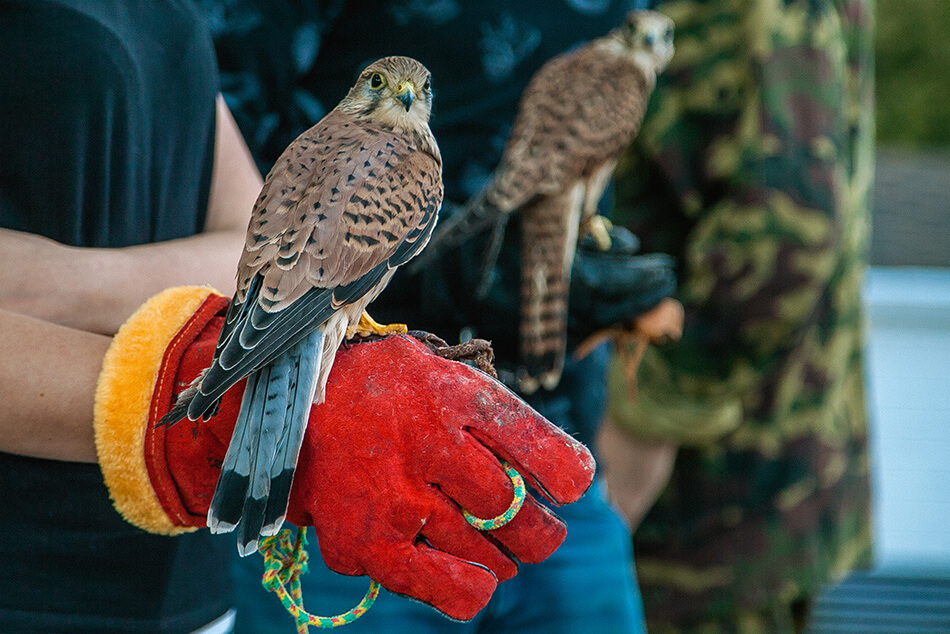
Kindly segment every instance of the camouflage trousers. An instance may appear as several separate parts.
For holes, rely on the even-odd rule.
[[[648,623],[648,629],[651,634],[800,634],[806,631],[809,611],[813,601],[808,599],[800,599],[790,603],[778,603],[767,609],[757,611],[741,610],[729,617],[704,620],[694,624],[680,625],[658,624]]]

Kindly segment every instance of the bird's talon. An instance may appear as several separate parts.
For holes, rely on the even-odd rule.
[[[594,239],[599,249],[603,251],[609,251],[611,247],[612,243],[610,235],[610,231],[613,227],[613,223],[602,215],[596,214],[586,221],[586,229]]]
[[[382,325],[377,322],[364,311],[361,315],[359,323],[355,326],[348,327],[346,333],[346,339],[352,339],[355,335],[364,338],[374,336],[384,337],[395,334],[406,334],[408,331],[407,325],[398,323]]]

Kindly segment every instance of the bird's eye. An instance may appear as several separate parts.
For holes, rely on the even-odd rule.
[[[647,32],[644,36],[644,43],[648,46],[652,47],[656,43],[656,38],[655,34],[651,31],[652,32]]]
[[[370,79],[370,84],[371,88],[375,89],[379,89],[384,85],[385,81],[383,77],[380,73],[373,73]]]
[[[429,91],[431,87],[431,84],[430,79],[427,78],[423,86],[423,90],[425,91]]]
[[[674,37],[674,33],[672,28],[667,28],[664,33],[664,41],[668,44],[672,43]]]

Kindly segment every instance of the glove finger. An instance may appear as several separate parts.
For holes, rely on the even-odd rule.
[[[373,553],[368,553],[366,568],[369,575],[390,591],[426,603],[453,619],[464,621],[471,620],[488,602],[497,584],[495,576],[487,568],[440,551],[421,542],[414,545],[407,544],[382,548]]]
[[[500,582],[516,576],[518,569],[517,564],[494,543],[467,522],[456,506],[445,498],[441,503],[436,505],[420,533],[434,548],[464,560],[479,564],[491,570]]]
[[[497,458],[483,445],[467,434],[463,433],[461,443],[454,448],[455,459],[429,460],[425,467],[427,480],[437,486],[444,494],[462,508],[478,518],[485,519],[492,518],[505,512],[511,504],[514,497],[514,488],[510,478]]]
[[[490,519],[502,514],[509,508],[514,498],[514,488],[510,478],[494,455],[473,438],[468,437],[463,454],[466,460],[442,461],[440,465],[449,465],[452,471],[437,472],[433,479],[442,492],[470,513],[480,519]],[[527,496],[515,517],[502,528],[486,532],[500,543],[520,561],[527,563],[536,563],[545,559],[563,542],[566,532],[563,522],[552,513]],[[468,528],[472,528],[460,513],[455,514]],[[452,549],[453,554],[465,555]],[[474,560],[487,565],[486,561]]]
[[[469,405],[473,410],[468,417],[471,422],[466,431],[494,454],[507,461],[518,470],[535,489],[556,504],[571,503],[580,498],[591,484],[596,466],[593,457],[586,447],[549,422],[499,382],[483,377],[476,398],[471,399]]]
[[[567,533],[566,525],[560,518],[529,496],[520,510],[509,523],[490,532],[491,537],[499,542],[522,563],[539,563],[551,555],[563,542]]]

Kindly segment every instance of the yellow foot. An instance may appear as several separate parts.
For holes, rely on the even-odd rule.
[[[585,228],[591,235],[594,239],[599,249],[603,251],[608,251],[612,243],[609,233],[613,226],[610,220],[598,214],[595,214],[585,222]]]
[[[365,311],[362,312],[358,325],[349,327],[345,335],[349,339],[356,335],[361,337],[378,336],[386,336],[394,334],[404,334],[408,332],[406,324],[394,324],[382,325],[377,322]]]

